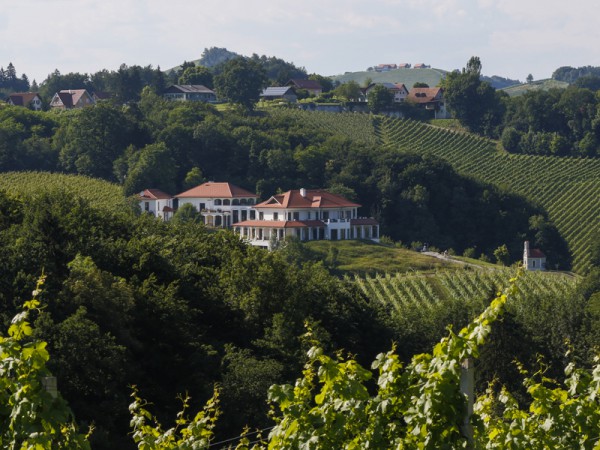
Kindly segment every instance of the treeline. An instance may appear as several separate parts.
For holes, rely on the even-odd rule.
[[[203,84],[213,89],[213,77],[221,73],[225,64],[232,59],[245,57],[221,48],[212,47],[204,50],[200,59],[196,62],[185,61],[174,70],[162,71],[160,67],[132,65],[123,64],[116,70],[105,69],[91,74],[75,72],[62,73],[57,69],[51,73],[40,83],[34,82],[31,86],[27,75],[17,76],[16,70],[12,63],[8,64],[6,70],[0,67],[0,92],[9,93],[32,90],[38,92],[44,102],[46,108],[56,92],[69,89],[86,89],[91,93],[107,93],[115,103],[122,104],[139,100],[143,89],[147,87],[160,95],[169,84]],[[293,78],[308,78],[305,68],[300,68],[277,57],[253,54],[248,60],[252,61],[264,72],[267,85],[282,85]]]
[[[510,97],[501,91],[495,91],[488,82],[481,81],[481,63],[478,57],[473,57],[462,71],[449,73],[443,83],[448,107],[464,126],[473,132],[493,138],[499,138],[507,151],[515,153],[562,156],[595,157],[600,155],[600,81],[596,70],[577,70],[570,68],[560,68],[555,74],[556,79],[572,79],[574,84],[565,89],[531,90],[520,96]]]
[[[152,187],[174,194],[207,180],[228,181],[254,191],[264,199],[276,192],[300,188],[328,188],[364,205],[359,215],[376,217],[381,221],[383,234],[406,244],[417,241],[460,252],[471,247],[492,259],[496,247],[506,244],[514,260],[520,257],[523,238],[528,237],[534,245],[542,245],[552,262],[562,268],[570,267],[568,252],[564,243],[543,212],[511,193],[461,177],[446,163],[434,157],[413,155],[341,137],[332,132],[314,129],[299,119],[292,120],[286,115],[258,113],[244,114],[233,111],[221,114],[208,104],[168,102],[147,89],[139,102],[121,106],[106,103],[62,114],[29,111],[23,108],[5,108],[0,111],[0,171],[42,170],[81,174],[121,183],[127,196]]]

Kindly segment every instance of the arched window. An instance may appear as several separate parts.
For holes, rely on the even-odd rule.
[[[236,198],[232,200],[232,205],[240,205],[240,200]]]
[[[253,205],[254,203],[254,198],[250,198],[247,200],[247,204],[249,205]]]
[[[240,201],[240,205],[247,205],[248,201],[247,203],[247,199],[243,198]]]
[[[223,205],[230,205],[230,200],[228,199],[224,199],[223,201]]]
[[[218,206],[222,205],[222,203],[221,199],[215,199],[214,201],[214,205]]]

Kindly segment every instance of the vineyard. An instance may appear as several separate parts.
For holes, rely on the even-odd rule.
[[[485,301],[490,299],[507,284],[509,279],[514,275],[514,270],[510,269],[489,270],[439,271],[435,275],[415,273],[415,274],[378,275],[362,277],[358,276],[346,276],[346,281],[356,284],[366,297],[388,307],[400,315],[413,314],[417,311],[426,316],[434,309],[443,308],[449,303],[458,301],[471,306],[474,310],[483,309]],[[573,297],[577,283],[576,279],[568,276],[539,272],[526,272],[517,281],[517,292],[514,298],[516,304],[526,304],[525,300],[535,296],[549,295],[558,298],[568,299]]]
[[[360,114],[309,113],[300,111],[279,112],[293,115],[313,126],[335,131],[348,137],[368,143],[374,143],[403,151],[433,154],[446,160],[460,173],[512,190],[544,208],[569,246],[573,259],[573,269],[583,273],[589,268],[590,262],[589,248],[592,236],[600,230],[600,159],[570,158],[509,154],[497,150],[495,142],[469,134],[434,127],[420,122]]]
[[[32,197],[47,192],[57,191],[83,198],[96,208],[112,211],[129,209],[120,186],[102,180],[76,175],[71,175],[43,172],[9,172],[0,174],[0,189],[8,192],[26,197]]]

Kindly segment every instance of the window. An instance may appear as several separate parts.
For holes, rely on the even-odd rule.
[[[229,199],[224,199],[223,201],[223,205],[230,205],[231,203]]]
[[[222,205],[222,203],[221,199],[215,199],[214,201],[214,205],[218,206]]]
[[[278,221],[278,214],[279,213],[275,212],[273,214],[273,219],[274,221]]]
[[[263,212],[259,212],[259,220],[264,220],[264,216]]]
[[[233,205],[240,205],[240,200],[238,199],[233,199],[231,203]]]
[[[150,207],[149,209],[149,202],[145,202],[144,208],[145,206],[145,211],[149,211]]]
[[[299,212],[294,212],[293,214],[293,218],[294,220],[298,220],[300,219],[299,214]]]

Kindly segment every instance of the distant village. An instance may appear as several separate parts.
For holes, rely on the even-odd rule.
[[[368,102],[369,94],[376,86],[383,86],[392,94],[393,102],[397,104],[409,102],[420,108],[430,111],[432,118],[449,118],[450,116],[444,100],[443,89],[439,87],[409,87],[402,83],[384,83],[372,83],[362,87],[355,101],[354,111],[368,111]],[[307,79],[291,79],[282,86],[274,86],[266,87],[260,94],[260,100],[265,101],[277,101],[289,104],[297,104],[301,108],[311,110],[323,110],[333,112],[341,112],[345,110],[341,104],[333,104],[329,102],[313,102],[309,104],[299,101],[298,90],[307,93],[312,98],[318,99],[323,93],[323,89],[319,81]],[[112,99],[112,94],[107,92],[89,92],[85,89],[65,89],[55,93],[49,103],[49,108],[53,110],[70,110],[94,105],[99,102]],[[165,99],[173,101],[197,101],[211,103],[216,103],[220,101],[215,91],[203,85],[186,85],[174,84],[167,87],[161,94]],[[36,92],[18,92],[8,95],[5,99],[6,103],[16,106],[21,106],[40,111],[43,107],[42,97]],[[383,72],[405,68],[410,68],[411,64],[380,64],[372,70]],[[431,67],[420,63],[413,65],[414,69]]]

